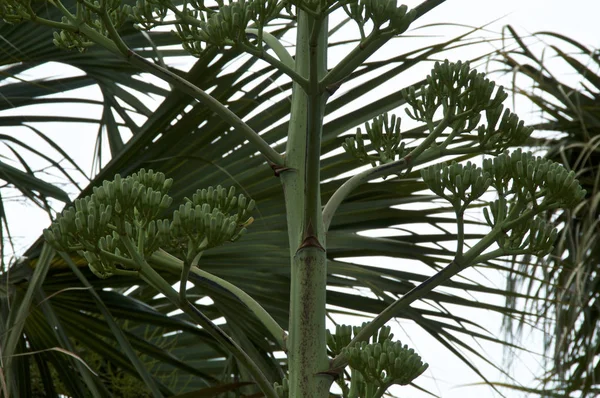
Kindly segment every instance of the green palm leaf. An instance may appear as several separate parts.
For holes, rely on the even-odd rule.
[[[515,86],[515,93],[525,96],[538,107],[541,121],[533,127],[550,132],[532,140],[531,144],[547,151],[546,156],[574,171],[588,193],[585,202],[574,211],[547,214],[562,229],[554,250],[548,259],[531,263],[532,259],[514,259],[508,285],[512,291],[521,291],[532,297],[542,297],[546,300],[526,299],[526,308],[537,317],[550,337],[546,349],[553,360],[548,373],[542,380],[547,387],[544,392],[553,391],[560,396],[597,396],[599,367],[596,360],[600,354],[597,323],[600,318],[597,305],[600,284],[597,273],[600,256],[597,243],[600,236],[600,225],[598,221],[600,144],[600,90],[599,53],[574,40],[554,32],[539,32],[532,36],[542,41],[548,54],[541,58],[526,37],[522,37],[509,25],[507,31],[516,44],[512,50],[499,53],[496,59],[501,62],[504,71],[527,77],[527,84]],[[569,72],[555,73],[559,68],[568,68]],[[511,299],[507,303],[514,309],[517,303]],[[519,322],[529,322],[532,318],[522,317]],[[567,83],[564,76],[576,76]]]

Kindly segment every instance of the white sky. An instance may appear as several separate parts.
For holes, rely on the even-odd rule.
[[[450,22],[475,26],[481,26],[501,18],[486,29],[498,32],[503,24],[511,24],[523,35],[543,30],[553,31],[566,35],[591,47],[600,47],[600,25],[597,20],[600,13],[600,0],[573,0],[569,2],[554,0],[507,0],[503,1],[475,0],[449,0],[428,15],[422,18],[417,25],[441,22]],[[464,386],[471,383],[480,383],[482,380],[439,344],[423,334],[421,330],[406,322],[402,322],[395,327],[396,336],[417,350],[431,368],[418,380],[419,384],[443,398],[465,398],[494,397],[498,395],[486,386]],[[19,202],[11,202],[6,206],[12,231],[16,238],[18,253],[26,248],[40,235],[41,230],[49,224],[42,212],[31,206],[24,206]],[[94,140],[95,131],[87,126],[80,126],[78,133],[59,131],[52,133],[52,137],[61,142],[67,152],[73,155],[87,173],[90,169],[90,161]],[[526,386],[533,386],[531,382],[533,375],[541,375],[537,363],[541,357],[522,354],[510,358],[515,366],[511,375]],[[484,313],[461,314],[479,321],[493,333],[500,333],[501,318]],[[486,344],[480,350],[487,352],[496,364],[502,364],[502,349]],[[539,351],[542,337],[539,333],[532,333],[524,343],[531,349]],[[404,397],[426,397],[426,395],[409,388],[396,389],[397,395]],[[484,374],[494,381],[506,381],[500,374],[477,362],[484,370]],[[527,120],[531,107],[524,103],[517,110],[520,116]],[[505,284],[500,275],[486,275],[495,286],[500,287]],[[448,55],[454,59],[467,59],[477,54],[461,52]],[[445,27],[438,30],[442,34],[454,35],[464,31]],[[524,397],[524,394],[503,390],[506,397]],[[421,1],[407,1],[408,6],[414,6]],[[422,71],[424,76],[430,70],[429,66]],[[84,111],[93,114],[95,110],[88,109]],[[353,322],[347,319],[345,323]]]

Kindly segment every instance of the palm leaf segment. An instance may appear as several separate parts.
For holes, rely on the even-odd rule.
[[[562,226],[558,240],[549,258],[532,263],[532,259],[514,259],[508,286],[512,292],[525,292],[533,297],[544,297],[541,301],[531,298],[527,300],[528,313],[537,314],[533,318],[523,317],[510,323],[542,323],[549,339],[546,348],[553,359],[551,369],[541,381],[547,389],[562,396],[596,396],[598,392],[598,348],[597,305],[599,288],[597,270],[600,259],[597,241],[600,231],[598,221],[598,168],[600,157],[598,152],[600,103],[597,98],[600,85],[598,52],[572,39],[553,32],[541,32],[533,35],[537,40],[541,39],[547,49],[553,56],[540,57],[527,38],[521,36],[509,25],[506,30],[514,41],[513,48],[498,53],[496,59],[504,66],[503,71],[514,73],[527,78],[528,85],[515,86],[515,94],[523,95],[537,106],[541,121],[531,127],[548,133],[533,136],[529,143],[547,151],[547,158],[565,165],[579,180],[588,193],[584,202],[573,211],[548,212],[545,219]],[[573,73],[560,72],[563,77],[574,74],[577,78],[576,84],[567,82],[556,73],[559,67],[569,67]],[[514,298],[507,303],[515,309]],[[538,284],[537,277],[542,277],[544,284]]]

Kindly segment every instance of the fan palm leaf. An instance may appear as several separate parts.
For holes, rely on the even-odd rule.
[[[599,175],[600,153],[600,57],[598,52],[572,39],[554,32],[540,32],[533,34],[534,42],[520,35],[510,26],[505,29],[515,45],[511,49],[500,52],[495,59],[501,63],[503,71],[512,72],[523,82],[515,86],[515,94],[526,96],[539,110],[540,122],[533,127],[546,133],[531,141],[531,145],[547,151],[546,156],[574,171],[588,193],[585,202],[574,211],[548,214],[549,218],[561,227],[561,233],[550,258],[532,262],[528,259],[515,259],[508,286],[510,290],[523,292],[532,297],[544,297],[547,301],[526,300],[526,308],[543,324],[547,337],[546,348],[553,359],[549,372],[542,381],[562,396],[598,396],[600,341],[598,332],[600,287],[597,270],[600,259],[598,240],[600,233],[599,215],[600,185]],[[540,55],[536,42],[543,42],[544,56]],[[544,280],[543,285],[528,276],[534,275]],[[516,303],[509,299],[509,305],[514,308]]]

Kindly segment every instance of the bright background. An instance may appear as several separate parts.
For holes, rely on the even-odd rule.
[[[444,22],[480,27],[487,25],[481,32],[476,32],[474,36],[499,38],[503,25],[510,24],[522,35],[542,31],[551,31],[563,34],[591,47],[600,47],[600,27],[598,23],[600,12],[600,2],[596,0],[574,0],[567,2],[556,0],[507,0],[503,1],[459,0],[449,0],[418,21],[419,26]],[[396,336],[414,348],[430,365],[430,369],[418,381],[419,385],[444,398],[468,398],[501,396],[487,385],[481,385],[482,379],[437,342],[427,336],[413,324],[405,321],[392,323]],[[544,336],[534,329],[524,330],[522,344],[533,352],[527,353],[522,351],[508,352],[498,345],[484,343],[480,348],[496,365],[511,364],[509,373],[505,374],[478,360],[473,361],[492,382],[520,383],[524,386],[535,387],[534,377],[541,375],[543,359],[540,355]],[[48,226],[49,221],[45,213],[15,197],[5,205],[16,246],[16,255],[20,254],[40,236],[42,229]],[[93,170],[91,162],[97,129],[85,124],[77,125],[71,123],[68,131],[58,126],[51,133],[51,138],[60,144],[79,164],[86,171]],[[475,319],[493,335],[500,336],[502,320],[499,316],[475,310],[472,314],[460,314],[470,319]],[[498,41],[472,48],[457,50],[444,55],[453,60],[468,59],[501,47],[502,43]],[[435,29],[413,30],[414,35],[438,35],[449,38],[465,32],[465,27],[441,26]],[[468,276],[496,287],[503,287],[505,282],[502,275],[490,271],[484,275],[471,271]],[[532,123],[537,120],[531,105],[519,99],[516,104],[516,110],[520,117]],[[44,65],[35,72],[42,76],[80,72],[57,65]],[[425,397],[430,396],[409,387],[395,390],[399,397]],[[404,267],[408,264],[396,264],[381,258],[373,258],[368,261],[379,266]],[[100,99],[99,90],[87,90],[69,92],[69,96],[81,95]],[[441,40],[439,36],[414,39],[409,45],[418,46]],[[68,109],[91,116],[99,116],[99,108],[81,106],[81,109]],[[492,78],[510,87],[510,76],[501,76],[495,73]],[[528,394],[502,389],[505,397],[522,397]],[[482,295],[479,300],[498,305],[505,304]],[[363,320],[347,318],[339,321],[343,323],[359,323]],[[429,66],[422,70],[417,78],[423,78],[429,71]],[[416,6],[421,1],[407,1],[408,6]],[[71,187],[65,187],[70,194],[77,194]],[[0,149],[0,155],[11,155],[4,149]],[[56,109],[56,113],[64,113],[65,109]],[[36,114],[36,109],[29,109],[30,114]],[[182,60],[177,66],[183,66],[186,62]],[[489,64],[489,69],[493,71],[496,67]],[[479,70],[486,70],[484,64]],[[30,134],[24,129],[22,134]],[[147,100],[150,107],[153,101]]]

